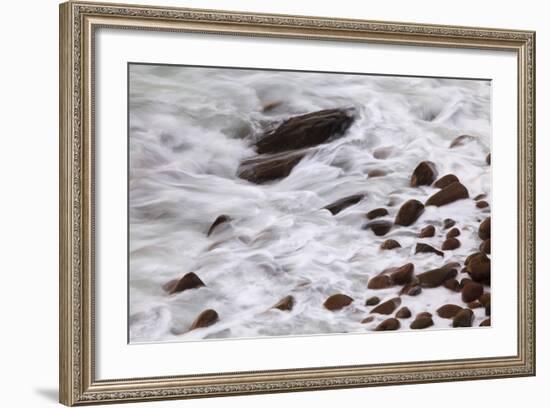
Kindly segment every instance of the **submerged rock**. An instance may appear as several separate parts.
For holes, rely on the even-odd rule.
[[[456,224],[456,221],[452,219],[448,218],[447,218],[443,220],[444,228],[444,229],[448,229],[452,227]]]
[[[485,162],[486,160],[487,165],[490,165],[491,163],[491,153],[489,153],[486,157]]]
[[[436,167],[434,163],[430,161],[422,161],[414,170],[411,179],[410,185],[413,187],[424,185],[431,185],[434,181],[437,176],[437,172]]]
[[[450,147],[451,148],[462,146],[469,142],[470,142],[476,139],[474,136],[468,135],[461,135],[456,138],[451,142]]]
[[[440,251],[433,247],[428,244],[422,243],[417,243],[415,249],[415,254],[422,253],[433,253],[440,256],[444,256],[443,252]]]
[[[326,209],[330,211],[334,215],[338,214],[338,213],[347,208],[360,202],[365,196],[364,194],[356,194],[354,195],[348,196],[340,199],[324,207]]]
[[[295,303],[295,300],[293,296],[289,295],[288,295],[275,304],[273,307],[282,311],[290,311],[292,310]]]
[[[199,314],[199,315],[192,324],[189,330],[193,330],[198,328],[202,328],[210,326],[217,322],[219,319],[218,313],[212,309],[207,309]]]
[[[371,296],[373,297],[368,298],[365,303],[366,306],[373,306],[378,304],[379,302],[380,304],[380,298],[376,296]]]
[[[470,198],[467,189],[459,182],[454,182],[444,188],[433,195],[426,201],[425,205],[428,206],[432,205],[437,206],[442,206],[453,202],[461,199],[465,199]]]
[[[371,169],[373,170],[369,170],[367,174],[369,178],[382,177],[386,175],[387,173],[384,171],[380,169]]]
[[[393,239],[387,239],[389,240],[385,240],[381,245],[381,249],[386,250],[391,250],[396,248],[400,248],[401,246],[398,241],[397,241]]]
[[[424,205],[420,201],[413,199],[407,201],[402,205],[397,214],[395,220],[394,224],[405,226],[409,226],[415,222],[420,216],[424,211]]]
[[[369,229],[373,231],[375,235],[379,236],[383,236],[389,232],[393,225],[391,222],[387,221],[380,220],[378,221],[374,221],[366,224],[363,228],[368,230]]]
[[[326,299],[323,305],[327,310],[334,311],[339,310],[349,305],[353,302],[352,298],[344,294],[335,294]]]
[[[297,152],[288,152],[272,155],[258,156],[242,161],[237,173],[238,177],[257,184],[260,184],[284,178],[288,176],[292,170],[302,159],[306,153],[305,151],[299,151]]]
[[[174,280],[169,282],[162,287],[171,294],[182,292],[189,289],[193,289],[206,286],[202,280],[193,272],[189,272],[182,277],[178,280]]]
[[[229,222],[233,219],[232,218],[226,215],[219,215],[215,220],[210,227],[207,233],[207,236],[210,236],[218,226]]]
[[[448,174],[444,176],[435,181],[434,186],[435,187],[442,189],[446,187],[454,182],[459,182],[459,179],[453,174]]]

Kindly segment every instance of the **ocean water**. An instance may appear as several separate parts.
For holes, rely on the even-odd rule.
[[[423,159],[435,162],[440,176],[450,173],[457,175],[472,197],[484,193],[491,201],[491,172],[484,159],[490,151],[491,129],[491,86],[490,81],[246,70],[133,64],[130,68],[129,97],[129,147],[130,151],[129,198],[130,235],[129,250],[129,330],[131,342],[183,341],[203,339],[358,332],[368,332],[388,316],[377,315],[372,323],[360,324],[372,308],[364,305],[367,298],[378,295],[383,301],[396,296],[401,286],[380,290],[367,289],[367,281],[385,269],[413,262],[417,274],[453,261],[463,262],[466,256],[477,251],[480,243],[477,233],[479,222],[491,214],[489,209],[479,210],[471,198],[440,207],[430,206],[411,227],[395,227],[383,238],[363,229],[368,211],[382,206],[389,210],[388,220],[393,220],[402,203],[413,198],[423,202],[438,189],[428,186],[410,187],[411,172]],[[343,137],[321,146],[304,158],[284,180],[258,185],[236,177],[239,162],[256,154],[251,145],[266,127],[292,116],[327,108],[354,107],[357,119]],[[408,306],[414,315],[426,311],[432,312],[436,330],[451,328],[451,320],[439,318],[434,311],[446,302],[465,306],[459,294],[442,287],[424,290],[418,297],[402,296],[402,306]],[[416,242],[425,242],[439,249],[446,236],[442,226],[444,218],[453,218],[460,231],[461,248],[445,252],[443,258],[434,254],[413,254]],[[207,286],[170,295],[161,286],[193,270]],[[365,200],[335,215],[321,208],[340,198],[357,193],[365,194]],[[322,307],[328,296],[341,292],[354,298],[352,305],[335,313]],[[216,309],[220,321],[209,327],[188,331],[193,321],[204,309]],[[207,237],[209,226],[221,214],[229,215],[233,220]],[[289,313],[271,307],[288,294],[297,301]],[[429,223],[437,227],[434,238],[419,239],[416,234]],[[397,239],[403,247],[389,251],[379,250],[380,243],[389,238]],[[476,137],[461,146],[450,149],[451,141],[464,133]],[[475,327],[485,318],[484,309],[475,309]],[[371,169],[386,172],[384,177],[368,177]],[[401,330],[408,330],[412,318],[401,320]],[[460,272],[457,279],[468,276]]]

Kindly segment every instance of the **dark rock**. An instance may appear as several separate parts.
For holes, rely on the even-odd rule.
[[[408,263],[400,267],[392,268],[388,272],[393,282],[398,285],[404,285],[409,283],[412,281],[414,269],[414,265],[412,263]]]
[[[390,221],[387,221],[380,220],[376,221],[373,221],[369,223],[368,223],[362,228],[368,230],[368,229],[372,230],[374,234],[378,236],[382,236],[388,233],[391,229],[393,225]]]
[[[380,298],[376,296],[374,296],[367,299],[365,305],[368,306],[372,306],[376,305],[380,302]]]
[[[447,319],[455,318],[454,317],[457,313],[463,309],[463,308],[457,305],[451,304],[446,304],[437,309],[436,313],[437,313],[439,317]]]
[[[218,216],[210,227],[207,233],[207,236],[210,236],[219,225],[229,222],[233,219],[232,218],[226,215],[221,215],[219,216]]]
[[[461,244],[459,240],[455,238],[448,238],[443,242],[442,247],[442,249],[443,251],[452,250],[459,248]]]
[[[461,199],[465,199],[469,198],[468,190],[462,184],[458,182],[454,182],[444,188],[433,195],[426,201],[425,205],[427,206],[431,205],[438,206],[442,206],[453,202]]]
[[[389,318],[380,323],[374,330],[377,331],[383,331],[398,330],[400,327],[400,323],[397,319],[393,318]]]
[[[454,238],[460,235],[461,234],[459,229],[455,227],[448,231],[446,235],[446,238]]]
[[[366,214],[366,218],[370,220],[388,215],[388,213],[387,209],[383,208],[378,208],[370,211]]]
[[[427,244],[423,243],[417,243],[415,249],[415,254],[422,253],[433,253],[440,256],[443,256],[443,252],[442,252]]]
[[[472,259],[482,253],[480,252],[476,252],[467,256],[467,258],[465,260],[464,265],[467,266],[471,260]]]
[[[401,246],[398,241],[391,239],[387,239],[389,240],[385,240],[381,245],[381,249],[385,250],[389,250],[397,248],[400,248]]]
[[[419,295],[422,291],[422,290],[421,286],[417,283],[413,283],[415,284],[409,284],[404,286],[399,293],[401,295],[415,296]]]
[[[480,253],[473,257],[472,257],[467,265],[467,270],[471,277],[474,281],[486,284],[490,284],[491,266],[490,260],[484,253]]]
[[[189,272],[183,276],[183,277],[176,281],[171,281],[166,284],[164,288],[171,294],[182,292],[189,289],[193,289],[205,286],[204,282],[193,272]]]
[[[444,228],[444,229],[448,229],[454,226],[457,223],[453,219],[447,218],[443,220]]]
[[[491,325],[491,320],[492,319],[488,318],[484,320],[480,323],[479,327],[480,326],[481,327],[490,327]]]
[[[434,183],[434,187],[440,188],[441,189],[446,187],[454,182],[459,182],[459,179],[453,174],[447,174],[439,179]]]
[[[335,294],[326,299],[324,303],[324,307],[330,311],[334,311],[339,310],[349,305],[353,302],[352,298],[344,294]]]
[[[429,317],[431,318],[432,316],[433,315],[429,312],[422,312],[417,314],[416,318],[424,318]]]
[[[369,316],[365,318],[360,322],[363,324],[369,323],[373,321],[374,321],[375,317],[373,316]]]
[[[210,326],[217,322],[219,319],[218,313],[212,309],[207,309],[199,314],[198,316],[192,324],[189,330],[193,330],[198,328],[202,328]]]
[[[490,238],[485,240],[480,244],[479,250],[480,248],[480,251],[486,254],[490,254],[491,252],[491,240]]]
[[[278,153],[291,150],[295,150],[315,146],[332,140],[343,135],[354,121],[353,113],[349,110],[341,109],[327,109],[319,111],[292,117],[282,122],[279,126],[272,130],[265,133],[255,145],[259,154],[272,153]]]
[[[484,306],[477,300],[476,300],[468,303],[467,304],[468,308],[473,309],[480,308]]]
[[[413,199],[407,201],[403,204],[399,210],[395,219],[395,224],[405,226],[409,226],[415,222],[420,216],[424,211],[424,205],[420,201]]]
[[[448,279],[444,281],[443,286],[448,289],[455,292],[460,292],[461,290],[459,282],[456,279],[452,278],[453,279]]]
[[[461,135],[456,138],[451,142],[450,147],[451,148],[462,146],[469,142],[474,140],[477,139],[473,136],[469,135]]]
[[[475,201],[478,201],[483,199],[487,197],[487,195],[483,193],[481,194],[480,194],[475,197],[474,198]]]
[[[432,317],[422,316],[424,317],[416,317],[414,321],[410,324],[410,328],[413,329],[422,329],[427,328],[434,325],[434,323]]]
[[[356,194],[354,195],[348,196],[340,199],[324,207],[326,209],[330,211],[334,215],[338,214],[338,213],[347,208],[360,202],[365,196],[362,194]]]
[[[405,306],[404,306],[397,311],[395,316],[396,318],[405,319],[409,318],[413,315],[412,314],[409,308]]]
[[[278,302],[272,307],[283,311],[290,311],[292,310],[295,303],[295,300],[293,296],[290,295],[285,297]]]
[[[491,163],[491,154],[489,153],[486,157],[486,161],[487,165],[490,165]]]
[[[491,218],[489,217],[480,223],[480,224],[478,232],[479,237],[483,240],[489,239],[491,236]]]
[[[486,208],[489,207],[489,203],[486,201],[483,200],[476,202],[476,207],[480,209]]]
[[[462,300],[466,303],[468,303],[478,299],[482,295],[484,290],[482,285],[476,282],[468,282],[462,289],[461,294]]]
[[[383,274],[375,276],[368,281],[368,283],[367,287],[370,289],[384,289],[393,286],[393,283],[391,277],[387,275]]]
[[[386,175],[386,172],[382,170],[378,169],[371,169],[373,170],[369,170],[367,174],[369,178],[382,177]]]
[[[452,325],[454,326],[452,327],[471,327],[473,322],[474,315],[471,309],[462,309],[454,316]]]
[[[257,184],[265,183],[287,177],[295,166],[302,160],[306,153],[302,150],[297,152],[287,152],[271,155],[258,156],[242,161],[238,170],[238,177]]]
[[[396,297],[380,304],[373,309],[372,309],[371,313],[375,313],[388,315],[393,313],[400,305],[402,300],[398,297]]]
[[[474,282],[469,278],[462,278],[460,282],[460,286],[461,290],[463,288],[469,283]]]
[[[448,264],[444,266],[417,275],[420,285],[425,288],[430,288],[437,287],[443,284],[446,280],[450,279],[455,278],[457,274],[457,270],[455,269],[454,264]]]
[[[433,237],[435,234],[435,228],[433,225],[429,225],[421,229],[419,236],[421,238]]]
[[[431,185],[437,177],[437,171],[434,163],[429,161],[420,162],[413,172],[411,179],[410,185],[413,187],[424,185]]]
[[[490,316],[491,314],[491,302],[489,301],[485,306],[485,314],[486,316]]]
[[[491,297],[490,293],[484,293],[480,296],[479,300],[483,306],[486,306],[489,302],[490,304]]]

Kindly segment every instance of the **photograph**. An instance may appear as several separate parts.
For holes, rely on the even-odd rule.
[[[128,343],[169,342],[268,337],[422,330],[482,330],[491,323],[491,202],[492,80],[485,78],[418,77],[349,72],[319,72],[231,67],[190,66],[128,62]]]

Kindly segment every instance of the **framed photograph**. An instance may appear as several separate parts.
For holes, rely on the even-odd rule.
[[[523,376],[535,374],[535,32],[525,31],[126,5],[69,2],[60,5],[60,401],[67,405],[139,401]]]

